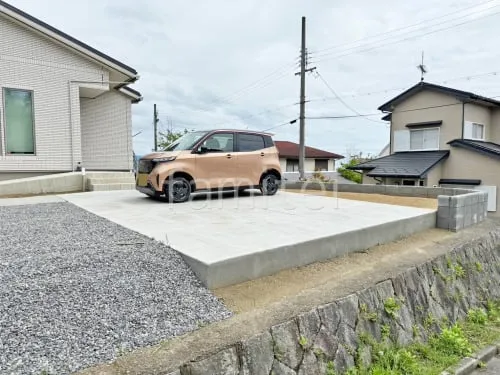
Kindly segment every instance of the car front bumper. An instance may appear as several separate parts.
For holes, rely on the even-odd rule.
[[[136,185],[136,190],[137,190],[142,193],[153,197],[158,197],[162,195],[162,192],[158,191],[155,190],[151,185],[143,186]]]

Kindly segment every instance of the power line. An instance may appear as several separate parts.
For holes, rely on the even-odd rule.
[[[373,116],[379,116],[383,114],[384,113],[372,113],[368,114],[351,115],[329,116],[325,116],[307,117],[307,119],[315,120],[322,119],[336,119],[355,118]],[[398,111],[395,113],[400,113],[417,111],[422,110],[436,108],[448,107],[458,105],[462,105],[461,101],[460,103],[453,103],[440,105],[432,106],[417,108],[410,109]],[[498,96],[493,96],[489,98],[491,99],[500,97],[500,95],[496,95]]]
[[[282,127],[286,125],[294,124],[296,123],[298,119],[296,117],[296,119],[286,122],[282,123],[267,129],[263,130],[263,132],[266,132],[277,128]]]
[[[394,91],[400,91],[408,89],[408,87],[396,87],[390,88],[374,91],[368,92],[362,92],[354,94],[344,94],[338,95],[342,98],[354,98],[364,96],[369,96],[377,94],[386,93]],[[450,82],[454,82],[462,80],[475,80],[473,79],[489,76],[500,75],[500,71],[493,71],[495,72],[482,73],[482,74],[467,76],[463,76],[455,78],[448,79],[443,81],[438,81],[435,83],[442,84],[446,84]],[[321,97],[317,98],[313,98],[308,100],[309,102],[313,102],[335,100],[339,100],[339,97]]]
[[[221,101],[231,104],[230,101],[234,100],[241,97],[242,93],[246,93],[260,87],[264,84],[264,87],[278,79],[282,78],[288,74],[291,70],[295,70],[297,64],[295,61],[291,64],[287,64],[279,68],[262,78],[228,95],[217,98]],[[275,77],[275,78],[269,81],[269,78]]]
[[[396,31],[404,30],[410,28],[423,24],[427,23],[427,22],[439,19],[468,10],[474,8],[475,8],[492,2],[496,0],[490,0],[477,4],[452,12],[439,16],[424,20],[411,25],[397,28],[373,35],[358,39],[354,41],[340,44],[332,46],[319,50],[311,52],[311,56],[317,54],[320,52],[336,49],[340,47],[347,46],[361,41],[370,39],[390,34]]]
[[[409,40],[421,37],[443,31],[456,27],[460,26],[489,17],[500,14],[500,10],[499,12],[491,13],[486,15],[482,17],[478,17],[474,19],[457,24],[418,35],[416,35],[398,40],[376,46],[371,47],[357,51],[347,53],[334,56],[330,58],[323,59],[319,59],[314,61],[315,63],[324,61],[328,61],[342,57],[354,54],[355,53],[367,52],[373,50],[383,47],[403,42]],[[340,52],[345,52],[349,50],[348,49]],[[351,48],[351,50],[356,48]]]
[[[316,71],[316,76],[320,78],[321,80],[327,87],[343,105],[350,110],[359,116],[362,116],[365,120],[380,123],[384,123],[385,125],[385,122],[380,121],[371,119],[363,116],[356,110],[346,103],[335,91],[328,83],[318,71]]]
[[[249,116],[238,117],[238,120],[245,120],[259,116],[263,114],[276,112],[280,112],[280,109],[288,108],[289,107],[295,106],[298,104],[296,103],[292,103],[294,104],[289,104],[281,106],[279,106],[273,109],[267,109],[261,112],[255,114],[247,115]],[[215,127],[222,126],[230,123],[228,122],[224,122],[226,123],[220,123],[213,126],[217,126]]]

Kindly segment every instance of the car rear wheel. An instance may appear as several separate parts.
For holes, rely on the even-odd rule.
[[[278,177],[274,174],[270,173],[267,173],[262,177],[260,185],[260,189],[263,195],[272,195],[276,194],[279,188],[279,181]]]
[[[175,178],[170,178],[165,182],[164,189],[165,195],[168,201],[174,203],[179,203],[186,202],[189,198],[192,191],[192,187],[190,181],[183,177],[173,177]]]

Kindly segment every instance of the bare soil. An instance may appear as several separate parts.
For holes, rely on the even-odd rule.
[[[287,189],[283,191],[298,193],[333,197],[337,197],[341,199],[345,199],[362,201],[385,204],[407,206],[412,207],[433,209],[437,209],[437,200],[432,198],[412,197],[396,196],[377,194],[351,193],[347,192],[339,192],[337,193],[329,191],[301,190]]]
[[[282,271],[276,274],[243,283],[213,290],[217,297],[221,298],[229,309],[236,313],[241,313],[260,308],[298,294],[308,289],[315,288],[321,285],[340,282],[344,279],[362,277],[380,268],[380,264],[396,264],[399,259],[423,252],[423,248],[452,236],[451,232],[438,229],[431,229],[403,239],[399,241],[377,246],[365,251],[352,254],[327,261],[315,263],[301,267]]]
[[[361,277],[369,271],[374,271],[381,262],[396,263],[400,257],[416,252],[427,246],[451,236],[450,232],[437,229],[432,229],[414,235],[399,241],[377,246],[361,253],[357,253],[323,262],[316,263],[302,267],[282,271],[274,275],[214,290],[215,294],[222,299],[228,308],[237,313],[251,311],[298,294],[302,291],[332,282],[339,281],[340,278]],[[338,193],[338,198],[365,201],[377,203],[436,209],[437,203],[436,199],[409,197],[403,197],[375,194],[347,193]],[[285,191],[335,197],[335,192],[287,190]]]

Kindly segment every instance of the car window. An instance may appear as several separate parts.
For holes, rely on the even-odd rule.
[[[264,138],[260,135],[254,134],[240,134],[238,135],[239,145],[239,151],[242,152],[249,152],[254,151],[265,148]]]
[[[201,147],[206,149],[207,152],[234,152],[234,137],[233,133],[218,133],[209,137],[202,143]]]
[[[190,150],[194,145],[198,141],[208,132],[202,131],[197,131],[195,132],[188,132],[165,148],[164,151],[173,151]]]

